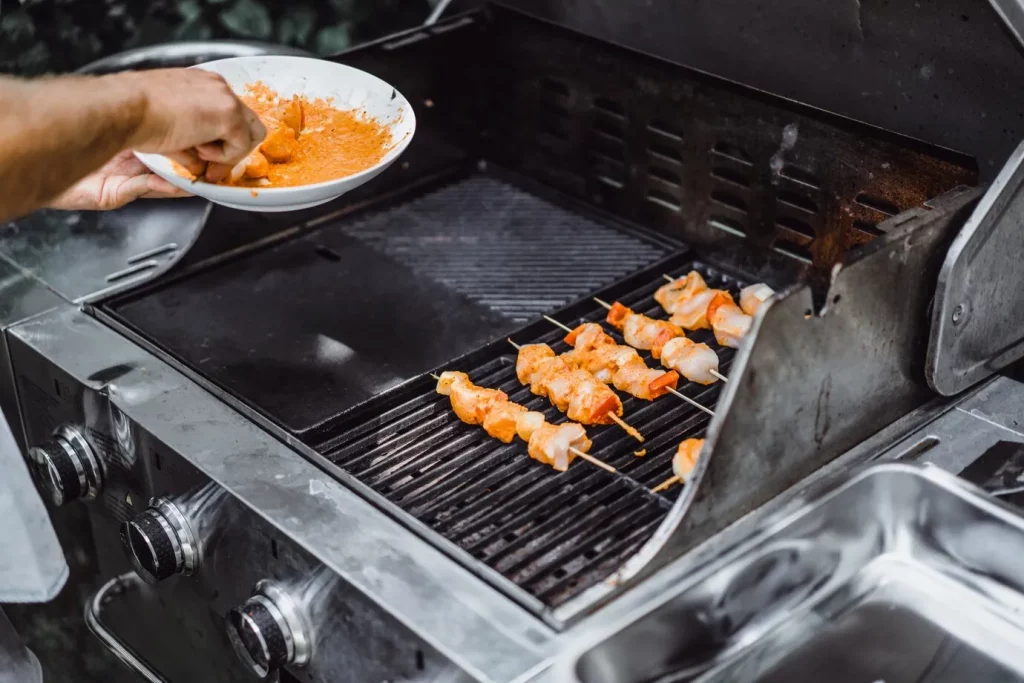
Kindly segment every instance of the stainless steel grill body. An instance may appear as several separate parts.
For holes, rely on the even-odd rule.
[[[121,245],[104,253],[119,267],[68,295],[12,319],[6,334],[12,388],[4,409],[20,408],[26,444],[37,445],[63,424],[78,427],[104,464],[104,490],[88,509],[106,592],[94,603],[89,622],[127,658],[168,680],[245,680],[224,632],[268,579],[291,607],[274,611],[293,663],[284,665],[284,680],[528,680],[543,675],[571,643],[658,599],[658,592],[711,560],[761,518],[751,513],[808,477],[899,438],[940,410],[924,378],[930,312],[942,259],[981,195],[972,159],[722,81],[492,6],[339,56],[394,83],[416,103],[422,127],[400,166],[328,208],[282,217],[209,210],[204,231],[182,226],[158,255]],[[427,373],[453,368],[542,408],[515,380],[507,337],[559,344],[561,333],[537,316],[545,311],[568,325],[603,317],[591,293],[664,318],[651,297],[664,271],[679,276],[692,267],[735,292],[742,283],[767,281],[780,292],[757,316],[744,348],[720,353],[729,384],[681,389],[716,412],[713,419],[670,395],[650,404],[628,399],[625,414],[648,438],[645,457],[615,428],[595,428],[595,454],[619,468],[614,476],[580,462],[560,477],[452,417]],[[198,550],[191,572],[149,587],[129,578],[116,531],[159,495],[178,512]],[[706,435],[705,454],[687,487],[656,496],[648,489],[669,475],[669,456],[679,439]],[[20,237],[0,245],[6,261],[18,263],[41,252]],[[183,555],[173,538],[148,557],[150,568]],[[54,267],[28,282],[45,290]],[[165,638],[168,623],[183,635]]]

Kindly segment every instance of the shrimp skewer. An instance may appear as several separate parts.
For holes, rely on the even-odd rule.
[[[503,391],[476,386],[465,373],[446,371],[439,376],[433,375],[437,381],[436,392],[449,397],[454,412],[459,419],[468,424],[482,426],[488,435],[508,444],[517,436],[528,444],[528,453],[531,458],[548,465],[561,472],[566,471],[574,458],[578,457],[615,474],[616,469],[586,453],[592,445],[582,425],[572,422],[556,425],[549,424],[542,413],[527,410],[524,406],[511,402]]]
[[[667,489],[675,484],[684,482],[695,467],[704,444],[704,439],[697,439],[689,438],[679,444],[672,461],[672,465],[674,476],[667,479],[652,489],[653,494]]]
[[[646,367],[636,350],[630,347],[619,345],[595,323],[585,323],[574,330],[552,318],[543,316],[550,322],[568,332],[565,341],[575,347],[574,351],[566,353],[562,357],[579,360],[594,352],[608,350],[608,355],[614,358],[636,359],[627,361],[637,370],[647,373],[647,379],[652,372],[658,377],[657,372]],[[671,393],[710,415],[714,415],[713,411],[678,391],[674,386],[679,376],[674,372],[668,373],[661,373],[660,377],[672,376],[671,385],[665,381],[656,379],[650,382],[649,398],[635,394],[639,398],[650,400],[666,393]],[[590,369],[598,379],[607,382],[613,381],[608,372],[592,367]],[[628,391],[616,382],[615,386],[621,390]],[[615,373],[616,379],[621,369]],[[593,349],[587,345],[596,345]]]
[[[691,381],[707,385],[725,377],[718,372],[719,360],[717,354],[705,344],[694,342],[686,337],[682,329],[678,326],[637,313],[620,303],[609,304],[599,299],[594,300],[608,310],[607,321],[614,327],[623,331],[623,335],[628,344],[637,348],[650,349],[654,358],[660,359],[663,366],[674,370]],[[633,333],[627,334],[630,329]]]
[[[547,344],[529,344],[520,346],[508,340],[518,351],[516,374],[521,383],[529,387],[533,393],[548,398],[559,411],[566,413],[569,419],[586,424],[617,424],[633,437],[642,442],[644,437],[621,419],[623,408],[619,396],[588,372],[572,365],[564,358],[557,355]]]
[[[667,275],[663,276],[669,282],[655,292],[654,298],[671,316],[671,322],[687,329],[701,329],[709,327],[715,331],[716,339],[722,346],[738,347],[740,340],[750,328],[753,316],[766,300],[774,294],[774,290],[766,284],[758,283],[743,288],[740,293],[739,307],[726,290],[710,289],[697,271],[690,271],[686,276],[675,279]],[[713,319],[709,313],[713,310],[721,310],[720,314]],[[716,302],[715,309],[711,307]]]

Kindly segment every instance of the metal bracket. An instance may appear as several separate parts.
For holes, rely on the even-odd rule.
[[[1020,280],[1024,273],[1024,145],[1020,144],[1010,157],[950,246],[939,274],[932,314],[932,324],[927,356],[926,379],[935,391],[946,396],[955,395],[991,375],[1001,368],[1024,356],[1024,292]]]
[[[166,679],[159,675],[147,664],[126,644],[102,623],[102,613],[107,603],[133,586],[141,586],[141,580],[131,572],[110,580],[99,589],[93,599],[88,602],[85,609],[85,621],[90,631],[123,663],[136,674],[149,683],[168,683]]]

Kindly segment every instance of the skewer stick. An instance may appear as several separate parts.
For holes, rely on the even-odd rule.
[[[714,412],[701,404],[678,391],[669,387],[665,387],[669,392],[689,403],[693,406],[703,411],[714,418]]]
[[[662,277],[669,282],[674,282],[678,278],[673,278],[673,277],[663,273]]]
[[[612,305],[596,297],[594,297],[594,301],[606,309],[610,310],[612,307]]]
[[[728,382],[729,378],[721,374],[716,370],[710,368],[709,373],[720,380],[724,382]]]
[[[588,454],[573,447],[569,447],[568,450],[575,455],[580,458],[611,473],[615,473],[618,471],[614,467]]]
[[[632,437],[643,444],[645,439],[638,431],[613,413],[609,412],[607,416]],[[520,346],[511,341],[511,339],[507,339],[512,346],[518,350]]]
[[[511,340],[512,339],[507,338],[507,340],[516,350],[520,350],[522,347]]]
[[[652,493],[658,493],[667,489],[673,485],[677,483],[682,483],[682,478],[678,476],[672,476],[664,481],[653,488],[651,490]]]
[[[441,377],[434,373],[431,373],[430,376],[436,380],[440,381]]]
[[[543,318],[555,325],[563,330],[568,333],[572,333],[572,329],[558,321],[544,314]]]

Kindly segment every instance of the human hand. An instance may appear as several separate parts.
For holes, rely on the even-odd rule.
[[[50,203],[49,208],[65,210],[110,210],[119,208],[139,198],[170,198],[191,196],[148,170],[129,150],[118,154],[97,171],[84,178]]]
[[[145,97],[145,116],[130,146],[138,151],[166,154],[197,176],[205,175],[207,181],[216,182],[223,178],[234,165],[246,157],[265,137],[266,131],[256,114],[239,99],[220,75],[199,69],[162,69],[139,72],[127,72],[106,77],[122,86],[135,89]]]

